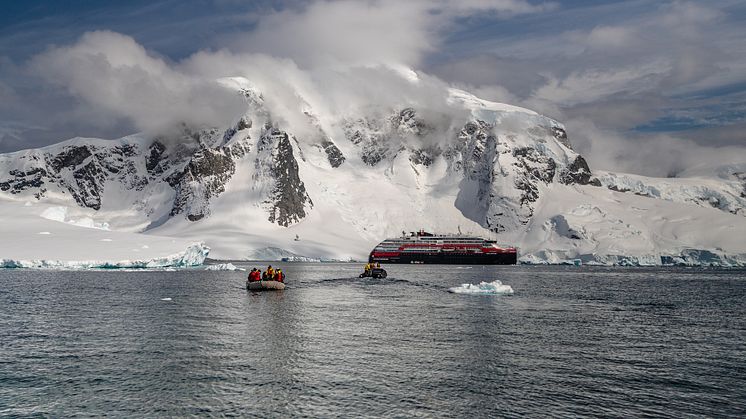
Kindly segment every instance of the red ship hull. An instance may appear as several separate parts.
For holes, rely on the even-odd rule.
[[[512,247],[499,247],[493,242],[476,237],[458,236],[438,236],[427,233],[421,232],[395,239],[388,239],[380,243],[369,255],[369,262],[412,264],[448,264],[471,265],[508,265],[517,263],[517,250]]]
[[[443,254],[445,253],[429,254],[425,253],[419,254],[401,254],[391,255],[372,252],[369,257],[369,262],[412,264],[446,264],[469,265],[509,265],[517,263],[517,253],[515,252],[480,254]]]

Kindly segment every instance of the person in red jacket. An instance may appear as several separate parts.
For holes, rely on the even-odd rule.
[[[284,274],[281,269],[277,269],[274,276],[274,280],[278,282],[284,282]]]
[[[249,272],[248,278],[248,282],[253,282],[260,281],[260,271],[255,268],[254,267],[250,273]]]

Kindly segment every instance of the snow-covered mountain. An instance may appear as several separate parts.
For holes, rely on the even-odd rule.
[[[265,95],[246,79],[234,78],[222,80],[245,96],[249,111],[231,127],[195,129],[184,125],[178,133],[153,137],[140,134],[113,140],[77,138],[47,147],[0,155],[0,201],[18,201],[66,207],[69,217],[85,217],[115,230],[180,237],[204,242],[213,249],[210,257],[231,259],[296,256],[326,259],[364,259],[375,244],[385,238],[421,228],[450,234],[458,231],[491,237],[519,247],[521,259],[526,262],[556,262],[578,258],[587,262],[633,264],[688,263],[746,264],[746,177],[746,165],[694,172],[686,177],[661,179],[591,170],[584,158],[573,150],[563,124],[526,109],[482,100],[456,88],[444,92],[445,105],[437,108],[414,103],[394,104],[335,114],[314,107],[299,94],[292,105],[303,113],[302,124],[272,110]]]

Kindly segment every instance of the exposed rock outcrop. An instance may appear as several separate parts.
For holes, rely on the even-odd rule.
[[[285,132],[269,126],[259,142],[256,163],[257,171],[255,177],[264,176],[264,180],[269,178],[271,185],[270,193],[264,203],[269,213],[268,220],[273,223],[286,227],[298,222],[306,217],[306,211],[314,206],[307,192],[304,183],[300,180],[298,164],[295,158],[289,135]]]

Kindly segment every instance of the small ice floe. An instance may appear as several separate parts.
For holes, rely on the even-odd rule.
[[[167,297],[165,298],[161,298],[161,301],[172,301],[172,298]]]
[[[40,235],[51,235],[51,232],[46,231],[42,231],[42,232],[37,233]]]
[[[219,264],[209,265],[205,267],[205,270],[216,271],[242,271],[246,270],[238,267],[237,267],[231,263],[222,263],[224,264]]]
[[[478,285],[472,284],[462,284],[461,286],[449,288],[449,292],[463,294],[503,294],[510,295],[515,293],[510,285],[504,285],[500,280],[496,280],[490,283],[482,281]]]
[[[104,239],[100,239],[100,241],[105,242],[112,242],[112,239],[108,238],[102,238]]]

